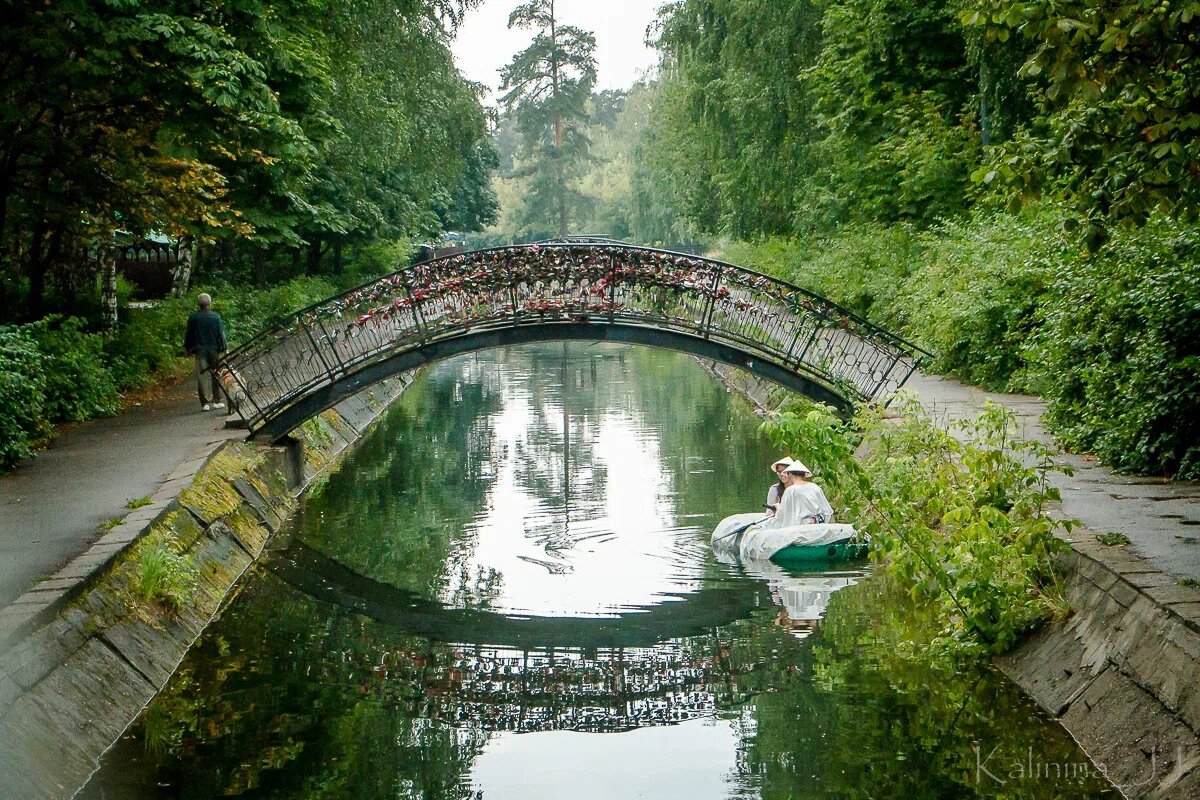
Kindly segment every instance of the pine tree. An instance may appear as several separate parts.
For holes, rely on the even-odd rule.
[[[524,225],[535,225],[556,219],[559,237],[567,237],[572,210],[577,215],[588,199],[573,186],[589,156],[590,143],[584,132],[588,119],[586,105],[596,81],[595,35],[574,26],[560,25],[556,16],[554,0],[531,0],[512,11],[508,26],[536,30],[534,41],[502,70],[502,89],[507,93],[500,99],[509,112],[515,114],[522,137],[522,155],[527,164],[522,171],[531,178],[523,216]]]

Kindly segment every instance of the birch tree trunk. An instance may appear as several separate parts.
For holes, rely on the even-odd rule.
[[[108,244],[98,247],[98,254],[101,279],[101,295],[102,327],[109,332],[115,332],[118,326],[117,267],[117,249]]]
[[[172,288],[172,296],[180,297],[186,294],[189,288],[192,275],[194,254],[194,244],[191,237],[184,237],[179,242],[176,261],[173,273]]]

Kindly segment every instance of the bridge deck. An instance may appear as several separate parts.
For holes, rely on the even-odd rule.
[[[451,355],[514,342],[578,338],[617,339],[688,351],[738,365],[836,406],[886,398],[909,377],[922,350],[800,287],[726,263],[661,250],[608,243],[565,242],[474,251],[434,260],[392,274],[291,315],[226,357],[222,380],[252,430],[277,437],[347,394],[396,372]]]

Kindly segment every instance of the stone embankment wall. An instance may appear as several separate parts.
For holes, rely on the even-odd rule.
[[[1063,559],[1065,590],[1072,611],[1066,619],[1046,625],[994,663],[1065,727],[1101,772],[1128,798],[1200,799],[1200,589],[1182,584],[1122,547],[1100,543],[1093,532],[1077,527],[1063,537],[1073,548]],[[714,375],[765,413],[778,409],[790,393],[754,376],[719,364],[702,362]],[[1034,752],[1029,761],[1045,771],[1047,782],[1053,782],[1056,765],[1042,764]]]
[[[1073,549],[1064,559],[1066,590],[1072,613],[1066,620],[1044,626],[1007,655],[996,659],[996,665],[1064,725],[1102,772],[1128,797],[1200,799],[1200,590],[1181,585],[1142,559],[1117,547],[1100,544],[1093,533],[1076,527],[1067,538]]]
[[[375,386],[303,425],[290,446],[276,447],[237,442],[225,444],[201,462],[183,465],[143,508],[137,510],[55,578],[20,601],[26,615],[20,626],[4,633],[0,645],[0,799],[71,798],[98,767],[98,758],[119,738],[171,676],[197,638],[222,609],[243,576],[293,511],[297,496],[310,481],[325,472],[411,381],[404,375]],[[162,592],[151,589],[157,575]]]

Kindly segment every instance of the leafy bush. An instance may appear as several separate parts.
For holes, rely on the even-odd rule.
[[[912,305],[906,298],[906,287],[911,273],[920,266],[922,241],[909,229],[903,225],[890,226],[865,224],[842,228],[837,235],[813,241],[775,238],[753,244],[737,243],[728,245],[724,254],[728,260],[789,281],[828,298],[862,316],[897,331],[906,330]]]
[[[179,362],[187,317],[195,308],[199,288],[188,297],[162,300],[156,307],[125,310],[122,326],[112,335],[86,332],[86,324],[81,318],[50,317],[29,325],[0,327],[0,471],[5,471],[30,454],[32,445],[50,434],[52,422],[79,421],[116,412],[119,404],[119,392],[147,385],[163,370]],[[230,345],[234,347],[274,320],[336,293],[337,287],[323,279],[303,278],[265,290],[247,290],[224,287],[213,287],[214,307],[223,316]]]
[[[1073,256],[1058,231],[1060,218],[1052,207],[1018,217],[1004,214],[977,218],[969,222],[946,223],[923,235],[924,245],[922,263],[909,282],[904,300],[911,308],[907,333],[935,354],[934,369],[995,391],[1028,391],[1033,389],[1030,360],[1030,342],[1042,323],[1043,308],[1051,298],[1055,276]]]
[[[176,299],[171,298],[162,301],[153,308],[130,309],[116,332],[106,341],[105,350],[117,387],[121,390],[141,388],[151,382],[154,375],[176,363],[182,354],[182,338],[188,316],[195,307],[195,300],[191,298]]]
[[[45,414],[45,390],[42,355],[28,330],[13,326],[0,326],[0,471],[10,468],[20,460],[32,455],[31,444],[47,435],[50,429]]]
[[[85,320],[75,317],[67,318],[49,317],[27,327],[43,355],[42,367],[45,392],[45,413],[50,422],[79,421],[115,413],[120,399],[103,350],[104,340],[102,335],[87,332]]]
[[[309,277],[296,279],[278,286],[260,290],[248,290],[231,287],[217,287],[209,291],[213,297],[213,308],[222,318],[230,346],[234,348],[274,321],[337,293],[338,287],[326,279]],[[189,313],[196,308],[195,297],[199,292],[195,292],[190,300]],[[184,330],[181,326],[176,334],[177,341],[181,344]]]
[[[931,600],[938,609],[943,628],[938,644],[945,652],[960,657],[1002,652],[1015,644],[1019,636],[1063,607],[1052,557],[1067,546],[1053,535],[1058,523],[1047,514],[1048,505],[1060,498],[1046,478],[1053,467],[1049,451],[1039,444],[1019,441],[1014,438],[1015,419],[1011,413],[991,403],[975,422],[964,424],[958,432],[943,429],[911,398],[899,402],[900,419],[886,421],[879,410],[862,410],[852,425],[841,422],[828,408],[814,405],[780,414],[765,422],[763,428],[783,450],[793,453],[814,470],[814,479],[828,488],[832,504],[873,540],[873,554],[917,596]],[[855,458],[856,445],[865,437],[870,450],[862,460]]]
[[[1119,233],[1096,256],[1082,260],[1055,283],[1055,303],[1047,310],[1047,323],[1038,343],[1038,356],[1043,365],[1042,380],[1049,403],[1048,421],[1060,440],[1077,451],[1092,451],[1119,470],[1200,479],[1200,230],[1160,218],[1142,230]]]
[[[393,241],[381,240],[360,246],[355,251],[353,259],[348,265],[339,282],[342,288],[349,288],[409,266],[417,245],[407,239]]]
[[[935,354],[934,369],[995,391],[1032,391],[1047,399],[1050,424],[1064,447],[1093,452],[1121,471],[1200,478],[1200,227],[1162,218],[1137,231],[1118,231],[1105,247],[1090,257],[1064,235],[1062,209],[1047,203],[1019,214],[981,214],[970,221],[945,223],[917,235],[902,227],[862,226],[846,228],[833,237],[815,242],[781,239],[727,246],[726,258],[808,287],[929,349]]]
[[[197,288],[186,297],[165,299],[153,308],[130,310],[124,324],[106,343],[105,349],[118,389],[140,388],[151,381],[155,374],[177,362],[182,354],[182,342],[188,316],[197,308],[196,298],[202,291]],[[277,318],[284,316],[336,293],[337,288],[327,280],[316,278],[301,278],[269,289],[249,289],[226,286],[210,287],[206,289],[214,298],[213,307],[222,317],[230,346],[235,347]]]

